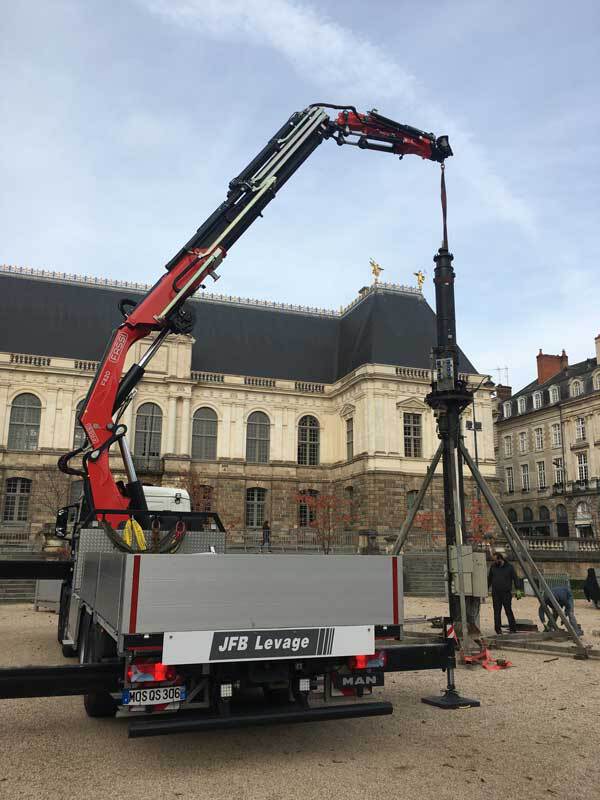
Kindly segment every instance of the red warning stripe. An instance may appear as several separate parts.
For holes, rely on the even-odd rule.
[[[137,624],[138,595],[139,589],[140,561],[141,557],[140,555],[135,555],[134,558],[132,583],[132,587],[130,608],[129,633],[135,633]]]
[[[393,624],[399,624],[399,608],[398,585],[398,573],[397,556],[392,556],[392,580],[393,584],[392,588],[393,598]]]

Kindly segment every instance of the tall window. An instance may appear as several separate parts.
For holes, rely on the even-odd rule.
[[[34,395],[29,393],[24,393],[17,396],[12,402],[9,425],[8,448],[14,450],[25,450],[32,451],[37,449],[40,428],[41,408],[40,400]]]
[[[597,373],[594,377],[593,383],[594,387],[596,390],[600,389],[600,373]]]
[[[552,386],[549,390],[549,397],[550,403],[554,404],[554,403],[558,402],[560,398],[559,393],[559,388],[556,386]]]
[[[537,451],[542,450],[544,446],[543,439],[543,428],[539,427],[534,429],[535,444],[535,448]]]
[[[585,419],[582,417],[576,417],[576,423],[575,427],[576,431],[576,441],[585,441],[586,437]]]
[[[561,428],[560,423],[555,423],[551,425],[552,437],[552,447],[558,447],[562,445]]]
[[[256,463],[269,463],[270,436],[270,421],[266,414],[259,411],[255,411],[249,416],[247,426],[246,455],[247,462]]]
[[[251,488],[246,491],[246,527],[251,528],[261,528],[265,518],[266,489],[254,487],[256,488]]]
[[[79,416],[83,407],[84,400],[81,400],[76,407],[74,424],[73,447],[74,450],[83,446],[86,440],[86,435],[84,430],[79,421]]]
[[[318,420],[314,416],[306,415],[301,418],[298,427],[298,465],[315,466],[319,464],[320,454],[319,455],[320,443],[320,432]]]
[[[513,449],[512,446],[512,436],[504,436],[504,454],[506,458],[512,456]]]
[[[162,426],[162,412],[158,405],[151,403],[144,403],[138,408],[136,420],[134,452],[136,456],[153,457],[160,457]]]
[[[541,392],[535,392],[533,395],[533,405],[534,409],[537,409],[541,408],[542,404],[542,396]]]
[[[562,504],[559,504],[556,509],[557,532],[559,537],[569,537],[569,530],[568,515],[566,507]]]
[[[404,453],[405,457],[411,457],[420,458],[422,455],[422,434],[421,430],[422,414],[404,413]]]
[[[214,410],[208,407],[204,407],[199,409],[194,413],[192,427],[192,459],[209,461],[216,460],[217,444],[217,416]]]
[[[536,464],[537,469],[538,489],[545,489],[547,484],[546,485],[545,461],[541,461]]]
[[[519,414],[525,413],[526,409],[526,398],[521,396],[518,400],[518,410]]]
[[[527,432],[519,432],[519,453],[527,453]]]
[[[506,475],[506,489],[508,493],[514,493],[514,476],[512,467],[507,467],[505,471]]]
[[[564,465],[562,456],[554,459],[553,460],[555,483],[560,484],[564,483]]]
[[[508,510],[507,515],[508,518],[511,523],[511,524],[515,524],[518,520],[517,512],[512,508]]]
[[[353,418],[351,417],[346,420],[346,457],[348,461],[352,460],[353,456]]]
[[[524,507],[523,510],[523,521],[526,522],[532,522],[533,520],[533,514],[532,509],[528,507]]]
[[[583,392],[583,387],[581,382],[577,380],[572,382],[570,389],[572,397],[580,396]]]
[[[307,502],[300,501],[299,506],[299,518],[298,522],[300,527],[307,527],[316,521],[317,516],[315,504],[316,500],[319,496],[319,492],[315,490],[305,490],[300,493],[302,496],[307,498]]]
[[[503,404],[503,409],[504,417],[507,418],[511,417],[512,412],[511,403],[512,402],[508,401]]]
[[[3,512],[3,521],[8,523],[19,522],[26,522],[28,518],[29,503],[31,492],[32,481],[26,478],[17,477],[7,479],[5,486],[5,496]]]
[[[521,477],[522,489],[525,491],[529,491],[530,487],[529,472],[529,468],[528,464],[522,464],[521,467]]]
[[[549,521],[550,519],[550,513],[549,509],[545,506],[540,506],[539,509],[539,520],[542,521]]]
[[[582,482],[587,481],[589,477],[589,473],[587,453],[577,453],[577,464],[578,480]]]

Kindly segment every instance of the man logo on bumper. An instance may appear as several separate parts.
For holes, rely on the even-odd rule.
[[[316,628],[314,629],[295,629],[248,631],[241,632],[229,631],[220,631],[213,634],[210,653],[210,660],[231,660],[281,658],[296,658],[302,656],[330,655],[333,649],[335,634],[335,628]]]

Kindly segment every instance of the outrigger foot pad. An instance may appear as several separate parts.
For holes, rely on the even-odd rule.
[[[481,704],[479,700],[462,697],[455,689],[448,689],[440,696],[422,697],[421,701],[426,704],[439,708],[446,709],[459,709],[480,707]]]

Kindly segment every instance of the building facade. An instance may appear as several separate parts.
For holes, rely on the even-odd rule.
[[[545,537],[591,539],[598,536],[600,523],[600,337],[595,338],[596,356],[569,366],[567,354],[550,355],[540,352],[537,357],[537,379],[513,396],[509,387],[497,386],[496,417],[496,442],[499,484],[504,508],[513,523],[524,535]]]
[[[267,519],[275,533],[311,524],[312,508],[301,500],[306,493],[336,497],[336,525],[350,530],[371,529],[383,534],[398,530],[438,445],[434,415],[423,400],[430,389],[430,352],[435,338],[435,316],[419,290],[390,284],[374,284],[338,312],[209,295],[192,300],[198,320],[192,336],[170,336],[150,365],[124,417],[139,476],[145,484],[188,487],[195,505],[219,511],[229,531],[259,529]],[[76,490],[56,469],[56,458],[85,441],[76,417],[113,327],[120,323],[116,304],[124,294],[137,300],[146,287],[9,267],[0,268],[0,311],[7,323],[0,346],[0,504],[3,530],[26,525],[34,531],[53,520],[56,509]],[[466,436],[467,447],[477,454],[481,469],[493,483],[496,473],[490,391],[462,353],[460,367],[475,388],[477,423]],[[433,526],[443,525],[441,476],[436,478],[424,504]],[[130,351],[128,365],[139,359],[151,340],[142,340]],[[472,482],[467,478],[467,494],[473,495]]]

